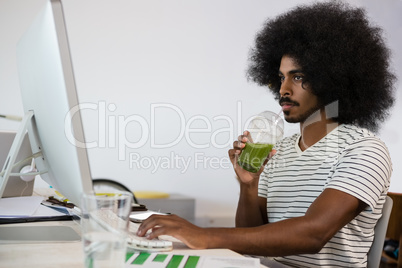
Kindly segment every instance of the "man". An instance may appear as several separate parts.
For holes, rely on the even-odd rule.
[[[236,218],[236,228],[199,228],[176,216],[152,216],[140,226],[138,235],[143,236],[148,230],[152,230],[148,237],[153,238],[163,234],[175,236],[192,248],[229,248],[241,253],[274,257],[279,262],[300,267],[367,267],[367,254],[373,241],[375,225],[381,216],[381,212],[389,186],[392,169],[390,157],[386,147],[370,130],[376,131],[393,103],[393,84],[395,77],[388,69],[389,53],[381,38],[381,29],[369,25],[363,10],[350,7],[339,2],[330,2],[298,7],[272,20],[268,20],[256,39],[256,45],[251,54],[250,78],[259,84],[268,86],[280,103],[286,122],[300,123],[300,134],[285,138],[277,143],[265,167],[256,173],[250,173],[237,165],[237,160],[248,139],[246,131],[228,152],[240,183],[240,194]]]

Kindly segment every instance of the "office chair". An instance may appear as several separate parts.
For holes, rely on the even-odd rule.
[[[124,185],[114,180],[101,178],[96,178],[92,180],[94,190],[99,192],[100,191],[106,191],[106,192],[111,190],[126,191],[131,193],[133,197],[133,202],[136,204],[138,204],[138,202],[133,192],[134,191],[132,191]]]
[[[383,207],[382,212],[382,217],[378,221],[375,227],[374,231],[375,233],[373,243],[368,253],[367,268],[378,268],[380,265],[381,258],[383,250],[385,237],[386,235],[389,220],[393,204],[393,200],[388,196],[386,196],[386,200]]]
[[[392,198],[393,202],[393,205],[388,225],[387,233],[386,234],[386,238],[395,241],[399,241],[398,249],[400,250],[402,247],[402,193],[388,192],[388,196]],[[399,251],[398,258],[395,261],[395,254],[392,258],[387,255],[381,261],[386,263],[390,263],[396,264],[397,268],[402,268],[402,255]]]

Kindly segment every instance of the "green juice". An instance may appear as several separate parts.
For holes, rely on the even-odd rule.
[[[250,172],[254,173],[258,172],[264,162],[271,151],[273,147],[273,144],[250,143],[246,143],[245,147],[242,151],[238,160],[238,164],[244,169]]]

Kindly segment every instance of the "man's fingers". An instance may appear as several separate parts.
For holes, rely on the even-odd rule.
[[[144,236],[147,232],[149,230],[153,228],[155,228],[160,224],[157,222],[161,221],[159,219],[160,215],[152,215],[143,222],[139,227],[137,231],[137,235],[140,236]]]

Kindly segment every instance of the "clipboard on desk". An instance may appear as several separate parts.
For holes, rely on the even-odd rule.
[[[44,221],[63,221],[72,220],[75,218],[71,215],[62,215],[60,216],[40,216],[20,217],[0,217],[0,224],[4,224],[21,223],[33,222]]]
[[[28,196],[24,197],[0,198],[0,224],[13,223],[18,223],[40,221],[52,221],[71,220],[75,217],[70,214],[66,207],[63,211],[63,209],[54,209],[47,206],[42,205],[43,197],[37,196]]]

